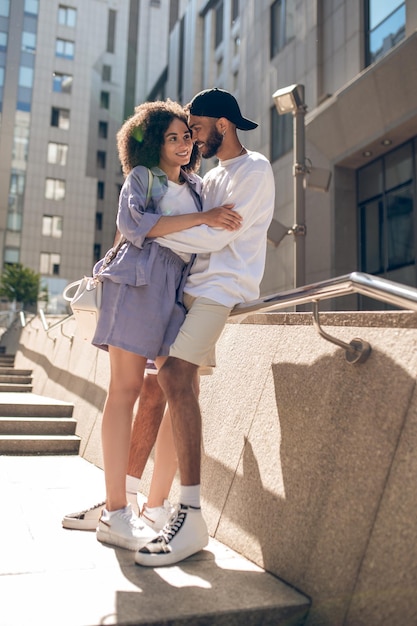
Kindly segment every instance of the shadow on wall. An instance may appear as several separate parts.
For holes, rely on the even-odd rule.
[[[314,603],[306,624],[367,626],[388,623],[392,626],[417,623],[417,544],[415,531],[417,515],[417,461],[413,452],[417,447],[417,416],[414,378],[396,362],[375,349],[366,366],[351,366],[345,363],[343,353],[323,357],[308,366],[291,363],[272,364],[272,370],[278,415],[259,411],[247,435],[242,433],[245,441],[240,467],[232,480],[223,512],[245,532],[229,533],[220,520],[218,538],[311,597]],[[282,493],[273,488],[282,481]]]
[[[416,537],[417,501],[417,405],[415,393],[415,374],[417,360],[412,342],[397,329],[386,331],[370,328],[367,336],[374,349],[366,364],[353,366],[346,363],[344,351],[324,345],[309,329],[271,327],[263,330],[230,326],[221,342],[220,357],[227,366],[214,375],[205,385],[209,393],[204,399],[206,455],[203,464],[203,490],[216,538],[311,597],[313,602],[307,624],[338,626],[401,626],[417,623],[417,544]],[[21,345],[22,355],[41,368],[69,394],[87,400],[99,412],[105,402],[105,389],[65,369],[64,361],[71,358],[65,352],[59,368],[43,354]],[[289,353],[303,363],[283,362]],[[84,431],[89,435],[95,418],[93,414]],[[244,383],[238,392],[238,381]]]
[[[36,366],[47,372],[49,380],[62,386],[72,394],[87,401],[99,411],[103,409],[107,393],[103,387],[96,384],[85,377],[74,374],[67,369],[56,366],[48,357],[26,347],[25,345],[20,345],[19,349],[22,355],[31,362],[36,363]]]

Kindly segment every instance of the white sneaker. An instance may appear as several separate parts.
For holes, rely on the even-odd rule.
[[[133,512],[130,503],[122,509],[110,513],[104,508],[100,518],[97,529],[96,534],[98,541],[128,549],[129,550],[137,550],[144,546],[156,536],[156,533],[142,522]]]
[[[169,565],[176,563],[203,549],[208,543],[209,538],[206,524],[199,508],[179,504],[171,520],[160,533],[158,536],[137,551],[135,555],[135,562],[140,565],[154,567]]]
[[[146,504],[143,507],[140,517],[141,520],[151,528],[157,532],[163,529],[163,528],[170,520],[172,516],[175,511],[175,509],[167,499],[165,499],[163,505],[158,507],[149,508]]]
[[[104,501],[89,508],[81,511],[68,514],[62,519],[62,526],[67,529],[84,530],[96,530],[102,510],[105,508],[106,502]]]

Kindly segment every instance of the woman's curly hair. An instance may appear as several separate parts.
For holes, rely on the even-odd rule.
[[[166,101],[157,101],[147,102],[135,107],[135,113],[126,120],[117,134],[117,143],[119,156],[124,175],[127,176],[133,168],[139,165],[151,168],[159,164],[161,148],[164,142],[164,135],[172,121],[177,118],[184,122],[188,128],[188,119],[184,107],[168,98]],[[200,163],[200,155],[197,147],[194,143],[189,164],[182,168],[187,172],[194,172],[198,170]]]

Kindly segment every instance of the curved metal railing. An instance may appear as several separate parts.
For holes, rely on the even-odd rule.
[[[371,351],[369,343],[359,338],[354,338],[349,344],[326,333],[321,327],[319,317],[319,301],[354,294],[360,294],[406,310],[417,311],[417,289],[365,273],[353,272],[349,274],[266,296],[257,300],[236,305],[230,313],[230,317],[247,317],[250,313],[261,312],[270,312],[294,306],[311,303],[313,307],[313,322],[320,335],[325,339],[345,349],[346,353],[346,358],[349,363],[362,363],[367,359]],[[71,314],[49,326],[48,325],[44,314],[41,310],[39,313],[43,327],[46,332],[60,326],[73,317]]]
[[[246,314],[257,311],[270,311],[313,302],[347,295],[356,293],[409,310],[417,311],[417,289],[365,273],[353,272],[352,273],[290,290],[267,296],[251,302],[236,305],[232,311],[231,316]]]
[[[320,335],[325,339],[345,349],[346,353],[346,358],[349,363],[364,363],[371,352],[371,347],[369,343],[359,338],[354,338],[349,344],[326,333],[320,325],[319,316],[319,301],[354,294],[360,294],[408,310],[417,311],[417,289],[365,273],[355,272],[349,274],[264,297],[258,300],[236,305],[229,316],[246,316],[251,313],[274,311],[292,306],[313,303],[313,322]]]

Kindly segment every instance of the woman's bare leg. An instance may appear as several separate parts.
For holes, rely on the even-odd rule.
[[[106,504],[107,510],[112,511],[123,508],[127,505],[126,494],[126,479],[132,423],[132,417],[134,405],[140,393],[141,389],[146,362],[146,358],[109,345],[109,350],[111,370],[110,384],[103,414],[102,429],[102,442],[106,490]]]

